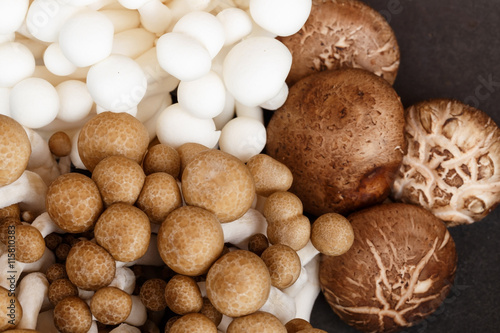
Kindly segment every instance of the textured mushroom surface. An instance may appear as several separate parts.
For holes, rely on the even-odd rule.
[[[227,333],[238,333],[242,332],[251,333],[286,333],[287,330],[277,317],[269,313],[265,312],[258,311],[254,313],[249,315],[236,318],[230,323],[227,329]]]
[[[422,206],[432,212],[450,226],[473,223],[482,219],[500,203],[500,130],[493,120],[483,112],[458,101],[443,99],[435,99],[418,103],[406,109],[406,119],[405,136],[408,143],[408,150],[392,188],[394,199]]]
[[[118,288],[109,286],[97,290],[90,300],[90,310],[99,322],[108,325],[116,325],[125,321],[129,315],[132,309],[132,300],[130,295]]]
[[[19,178],[26,169],[31,153],[31,145],[27,134],[23,127],[15,120],[7,116],[0,114],[0,154],[2,157],[0,160],[0,187],[10,184]]]
[[[54,324],[59,331],[63,333],[83,333],[88,331],[92,324],[92,315],[88,306],[83,300],[75,296],[69,296],[58,303],[54,309]]]
[[[293,183],[290,191],[296,194],[302,201],[305,211],[317,216],[331,212],[346,214],[358,209],[381,202],[389,195],[391,184],[402,160],[404,145],[404,109],[396,92],[386,81],[369,72],[359,69],[342,69],[333,71],[325,71],[313,74],[301,80],[291,87],[288,99],[283,106],[274,113],[267,128],[268,139],[267,150],[268,154],[289,167],[293,175]]]
[[[399,203],[377,205],[347,216],[353,227],[355,237],[354,242],[349,251],[340,256],[322,256],[319,273],[320,283],[326,299],[334,311],[346,322],[359,330],[367,332],[393,332],[415,324],[437,309],[450,291],[456,270],[457,258],[454,242],[445,225],[431,213],[421,207]]]
[[[291,51],[293,60],[287,83],[292,85],[302,78],[315,72],[328,69],[351,68],[363,68],[380,76],[392,84],[395,80],[399,66],[400,53],[397,41],[391,27],[382,15],[361,1],[353,0],[313,0],[311,11],[308,19],[300,31],[293,35],[279,38]]]
[[[8,329],[13,328],[18,325],[22,318],[23,313],[22,308],[20,304],[15,295],[8,290],[0,286],[0,305],[2,308],[4,310],[0,312],[0,331],[4,331]]]

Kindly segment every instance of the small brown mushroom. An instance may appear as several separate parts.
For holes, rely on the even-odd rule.
[[[261,257],[269,270],[272,286],[281,289],[287,288],[294,284],[301,272],[301,262],[297,253],[289,246],[282,244],[276,244],[269,247],[262,253]]]
[[[114,155],[102,159],[95,167],[92,174],[92,178],[98,187],[105,205],[108,206],[119,201],[133,205],[136,201],[144,184],[146,176],[143,170],[139,164],[133,160],[119,155]]]
[[[27,134],[23,127],[18,122],[11,118],[0,113],[0,150],[2,157],[0,160],[0,187],[10,184],[19,178],[26,169],[31,155],[31,144]]]
[[[0,223],[3,219],[12,217],[13,218],[20,219],[21,212],[20,211],[19,204],[13,204],[3,208],[0,208]]]
[[[295,318],[285,323],[285,328],[287,329],[287,333],[296,333],[302,330],[307,329],[313,328],[313,327],[307,320],[300,318]]]
[[[64,131],[59,131],[53,134],[52,134],[48,141],[48,145],[51,152],[53,154],[57,157],[61,157],[68,156],[71,152],[72,147],[72,143],[70,137]]]
[[[289,49],[292,54],[292,66],[286,81],[290,86],[302,78],[318,71],[343,68],[362,68],[382,77],[392,84],[395,80],[399,66],[400,52],[395,35],[391,27],[381,14],[362,1],[354,0],[341,0],[327,1],[313,0],[310,16],[300,31],[293,35],[279,38]]]
[[[236,317],[247,315],[256,311],[262,307],[267,300],[270,292],[271,284],[271,279],[267,267],[260,257],[249,251],[241,250],[235,250],[226,254],[214,263],[208,272],[206,280],[206,286],[207,296],[216,309],[227,316]]]
[[[230,323],[227,329],[226,333],[238,333],[242,332],[249,333],[287,333],[287,330],[277,317],[271,314],[266,312],[261,312],[259,311],[252,314],[236,318]]]
[[[22,318],[23,313],[22,311],[22,307],[14,294],[10,291],[0,286],[0,307],[3,311],[0,311],[0,333],[8,329],[11,329],[18,325]]]
[[[54,263],[47,268],[46,275],[47,280],[51,283],[58,279],[66,278],[68,277],[66,271],[65,265],[61,263]]]
[[[261,256],[264,251],[269,247],[269,242],[267,236],[261,233],[259,233],[252,235],[248,240],[248,250],[258,255],[259,256]]]
[[[217,326],[221,323],[223,316],[213,305],[208,298],[209,297],[203,297],[203,304],[200,313],[206,316]]]
[[[126,320],[131,312],[132,308],[132,299],[130,295],[118,288],[110,286],[97,290],[90,300],[90,310],[93,316],[101,323],[107,325],[118,325]]]
[[[313,222],[311,234],[311,242],[316,249],[323,254],[334,256],[342,255],[349,250],[354,240],[354,233],[351,224],[346,218],[339,214],[333,213],[327,213],[319,217]]]
[[[202,314],[198,313],[189,313],[175,320],[174,322],[168,331],[170,333],[217,333],[217,328],[212,321]]]
[[[82,128],[79,134],[77,143],[79,156],[87,169],[92,172],[97,164],[103,159],[110,156],[117,155],[123,156],[133,160],[140,165],[149,145],[149,136],[148,131],[144,125],[136,118],[126,113],[102,112],[89,120]]]
[[[164,172],[169,174],[176,179],[179,177],[180,173],[181,164],[181,160],[178,151],[172,147],[168,145],[159,143],[153,146],[149,149],[145,156],[143,163],[143,168],[146,175],[158,172]]]
[[[139,295],[142,302],[147,309],[151,311],[161,311],[165,309],[167,305],[165,298],[165,290],[167,283],[163,279],[155,278],[146,280],[143,285],[140,287],[140,291]]]
[[[413,325],[422,320],[438,308],[451,289],[456,269],[457,257],[454,242],[444,223],[426,210],[418,206],[398,203],[379,205],[359,211],[348,216],[354,231],[354,242],[350,250],[340,256],[322,256],[319,271],[320,284],[326,299],[334,311],[347,323],[362,331],[369,332],[394,332]]]
[[[92,315],[88,306],[83,300],[76,296],[71,296],[63,299],[54,307],[54,323],[57,329],[62,333],[86,333],[90,328],[92,324]]]
[[[289,168],[284,164],[265,154],[258,154],[249,159],[246,164],[250,171],[254,179],[256,188],[256,194],[267,197],[273,193],[279,191],[286,191],[291,187],[293,180],[292,174]]]
[[[205,152],[210,150],[211,149],[201,144],[195,143],[186,143],[178,147],[177,150],[181,163],[180,174],[181,176],[185,168],[189,163],[192,159],[200,153]]]
[[[191,277],[180,275],[174,275],[167,283],[164,294],[167,305],[170,310],[177,314],[182,315],[199,312],[202,308],[203,302],[203,298],[200,290],[195,280]]]
[[[19,224],[14,226],[15,259],[20,262],[27,263],[32,263],[38,260],[42,257],[44,253],[46,248],[44,239],[39,230],[33,226],[29,225]],[[9,240],[11,235],[9,233]]]
[[[78,288],[67,278],[61,278],[54,281],[49,285],[48,292],[48,297],[50,302],[54,307],[60,301],[65,298],[71,296],[78,296]]]

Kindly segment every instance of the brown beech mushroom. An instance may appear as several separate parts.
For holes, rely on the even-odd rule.
[[[60,301],[65,298],[71,296],[78,296],[78,289],[69,279],[65,278],[60,278],[50,283],[48,290],[48,297],[50,302],[54,307]]]
[[[357,329],[366,332],[394,332],[413,325],[426,317],[438,308],[449,292],[452,286],[456,269],[457,257],[454,242],[445,225],[431,213],[421,207],[399,203],[379,205],[359,211],[348,216],[354,231],[354,242],[349,251],[340,256],[323,256],[320,265],[319,275],[321,287],[327,301],[340,318]]]
[[[434,99],[415,104],[407,109],[406,116],[405,136],[408,143],[408,149],[392,187],[394,200],[419,205],[429,210],[449,226],[472,223],[481,220],[500,203],[500,189],[498,185],[500,178],[500,130],[493,120],[484,112],[455,100],[443,99]]]
[[[202,208],[190,206],[183,206],[170,213],[160,227],[158,232],[157,241],[158,250],[161,257],[168,267],[177,273],[189,276],[197,276],[206,273],[212,264],[218,259],[222,252],[224,245],[224,235],[220,223],[214,214]]]
[[[44,254],[46,247],[43,237],[38,229],[30,225],[19,224],[9,228],[8,237],[9,241],[13,235],[15,252],[15,260],[24,263],[32,263],[38,261]],[[12,231],[14,235],[11,234]]]
[[[13,328],[18,325],[21,320],[23,314],[22,307],[19,302],[15,295],[10,291],[0,286],[0,306],[2,310],[0,313],[0,332]]]
[[[97,244],[83,239],[72,247],[68,255],[66,262],[66,271],[71,282],[81,289],[94,291],[110,284],[115,275],[116,267],[115,261],[111,255],[102,247]]]
[[[301,199],[305,211],[316,216],[332,212],[343,214],[381,202],[387,198],[390,193],[390,186],[403,157],[404,142],[404,109],[398,96],[390,84],[381,78],[367,71],[359,69],[343,69],[320,72],[309,76],[296,83],[291,89],[286,103],[274,113],[267,128],[267,153],[290,168],[294,180],[290,191]]]
[[[287,329],[287,333],[296,333],[302,330],[307,329],[313,328],[313,327],[307,320],[300,318],[295,318],[285,323],[285,328]]]
[[[50,184],[46,197],[46,206],[47,212],[52,220],[58,227],[67,232],[74,233],[83,232],[92,229],[103,209],[103,203],[97,186],[92,179],[82,174],[76,173],[68,173],[60,176]]]
[[[257,233],[249,237],[248,242],[248,250],[258,255],[259,257],[269,246],[269,242],[267,236],[262,233]]]
[[[261,257],[267,267],[268,267],[271,279],[271,285],[277,288],[282,289],[288,288],[296,282],[301,272],[301,261],[295,250],[288,246],[283,244],[277,244],[269,246],[262,254]]]
[[[168,333],[217,333],[217,328],[212,321],[202,314],[198,313],[189,313],[175,320],[170,328],[169,327]]]
[[[198,143],[187,143],[183,144],[177,148],[177,152],[178,152],[181,164],[180,173],[182,176],[182,173],[185,168],[193,158],[197,156],[200,153],[210,150],[210,148]]]
[[[255,196],[255,186],[253,178],[246,165],[237,158],[227,153],[217,150],[212,149],[204,153],[196,155],[185,168],[182,174],[182,193],[187,204],[204,208],[214,213],[221,222],[230,222],[242,217],[251,206]]]
[[[54,322],[57,329],[62,333],[87,333],[92,325],[92,315],[88,306],[83,300],[76,296],[71,296],[63,299],[54,307]]]
[[[2,153],[2,157],[0,160],[0,187],[10,184],[19,178],[27,168],[30,156],[31,156],[31,144],[27,134],[22,125],[10,117],[0,114],[0,152]]]
[[[169,174],[173,177],[177,179],[180,173],[181,161],[178,151],[172,147],[168,145],[164,144],[156,144],[151,147],[147,152],[144,158],[143,163],[143,168],[146,175],[158,172],[164,172]]]
[[[265,312],[257,311],[255,313],[240,317],[234,319],[229,325],[226,332],[229,333],[239,333],[243,332],[248,333],[287,333],[287,330],[277,317],[269,313]]]
[[[394,83],[399,66],[400,52],[394,32],[383,16],[364,2],[356,0],[313,0],[310,14],[308,19],[300,31],[288,37],[278,37],[289,49],[292,54],[292,66],[286,81],[290,86],[302,78],[319,71],[343,68],[362,68],[382,77],[390,83]]]
[[[133,205],[136,201],[144,184],[146,176],[142,168],[137,162],[126,157],[115,155],[102,159],[95,167],[92,174],[92,178],[98,187],[105,205],[108,206],[114,203],[119,202],[127,203]]]
[[[126,203],[118,202],[108,207],[100,216],[94,228],[94,233],[97,243],[109,252],[115,260],[126,262],[137,260],[145,254],[149,245],[151,234],[151,227],[150,222],[146,214],[138,208]]]
[[[260,309],[266,302],[270,294],[271,280],[267,267],[260,257],[249,251],[241,250],[235,250],[224,255],[214,263],[208,272],[206,280],[206,288],[207,296],[215,308],[224,315],[231,317],[237,317],[250,314]]]
[[[151,278],[144,282],[140,289],[139,295],[142,302],[147,309],[151,311],[161,311],[165,309],[167,305],[165,298],[165,290],[167,283],[163,279],[157,278]]]
[[[59,131],[53,134],[52,134],[48,141],[48,145],[51,152],[53,154],[57,157],[62,157],[67,156],[71,153],[72,145],[71,139],[68,134],[62,131]]]
[[[286,191],[292,186],[293,178],[291,171],[284,164],[265,154],[258,154],[249,159],[246,164],[250,171],[254,179],[256,188],[256,194],[267,197],[273,193],[279,191]]]
[[[217,326],[221,323],[223,316],[213,305],[208,298],[209,297],[203,297],[203,304],[201,310],[198,312],[206,316]]]
[[[78,152],[82,162],[87,169],[92,172],[97,164],[103,159],[109,156],[118,155],[126,157],[140,164],[141,163],[149,145],[149,136],[148,131],[144,125],[136,118],[130,114],[124,113],[103,112],[90,119],[81,129],[77,142]]]
[[[313,222],[311,234],[311,241],[313,245],[320,253],[332,256],[336,256],[341,255],[348,251],[352,245],[354,240],[354,233],[350,222],[344,216],[334,213],[328,213],[320,216]]]
[[[203,298],[199,287],[195,280],[191,277],[180,275],[174,275],[167,283],[164,293],[166,302],[169,309],[175,313],[180,315],[184,315],[188,313],[195,313],[201,311],[203,304]]]
[[[97,290],[90,300],[90,310],[93,316],[101,323],[107,325],[117,325],[124,322],[128,317],[132,309],[132,300],[131,296],[122,290],[115,287],[111,287],[107,286]]]

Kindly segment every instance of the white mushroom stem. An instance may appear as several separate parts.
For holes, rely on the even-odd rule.
[[[29,211],[36,215],[37,215],[45,211],[45,200],[47,189],[47,185],[37,173],[26,170],[17,180],[10,184],[2,187],[0,187],[0,208],[2,208],[18,203],[22,211]]]
[[[320,256],[317,256],[305,266],[307,272],[308,280],[300,292],[295,296],[296,312],[296,317],[304,319],[309,321],[314,304],[320,292],[319,273],[319,268]]]
[[[132,294],[135,288],[136,280],[135,274],[130,268],[126,267],[117,267],[114,279],[110,282],[109,286],[113,286],[122,290],[129,294]]]
[[[116,261],[116,267],[122,267],[126,266],[127,267],[135,265],[159,266],[163,266],[164,264],[158,251],[157,242],[157,234],[151,234],[151,236],[147,251],[142,257],[134,261],[126,262]]]
[[[98,333],[99,329],[98,330],[97,322],[94,320],[92,320],[92,323],[90,329],[86,332],[89,333]]]
[[[21,273],[38,272],[45,272],[49,266],[55,263],[55,257],[54,253],[47,248],[45,248],[44,254],[39,260],[32,263],[24,263],[14,260],[10,257],[8,252],[3,254],[0,258],[0,286],[5,288],[9,290],[14,289],[20,277]]]
[[[296,301],[291,297],[279,289],[271,286],[269,297],[265,304],[258,310],[268,312],[274,315],[284,324],[293,319],[296,318]]]
[[[78,290],[78,297],[85,301],[90,301],[90,300],[95,293],[95,291],[86,290],[80,289],[82,288],[77,288]]]
[[[228,327],[233,320],[234,318],[223,315],[222,319],[217,328],[219,332],[226,332]]]
[[[242,217],[234,221],[227,223],[222,223],[221,225],[223,230],[225,243],[230,243],[241,249],[248,249],[248,238],[255,234],[259,233],[266,234],[267,230],[267,220],[257,209],[250,208]]]
[[[139,333],[141,332],[139,328],[129,325],[125,323],[122,323],[117,327],[110,331],[110,333]]]
[[[31,223],[31,225],[39,230],[43,238],[44,238],[48,235],[55,232],[56,233],[63,234],[66,232],[65,231],[58,227],[52,220],[47,212],[45,212],[41,214]]]
[[[48,280],[43,273],[37,272],[26,275],[20,282],[17,292],[17,298],[23,310],[23,314],[19,324],[15,327],[18,329],[36,329],[37,321],[44,298],[47,297],[49,284]]]
[[[299,276],[295,283],[289,287],[283,290],[283,292],[293,298],[300,292],[308,281],[308,275],[307,270],[303,267],[301,267],[301,271]]]
[[[53,309],[49,309],[51,310],[44,311],[39,314],[37,319],[36,330],[40,332],[49,333],[59,333],[59,332],[55,326],[54,322],[54,318]]]
[[[31,144],[31,153],[28,165],[26,170],[32,171],[40,175],[46,184],[48,185],[56,178],[60,175],[58,165],[49,149],[48,142],[42,138],[40,134],[29,128],[24,128],[27,134]]]
[[[311,241],[312,240],[309,240],[305,247],[304,247],[298,251],[297,252],[298,255],[301,261],[301,265],[304,267],[320,253],[314,246]]]
[[[143,303],[142,302],[139,296],[133,295],[131,295],[132,301],[132,308],[130,313],[125,322],[126,323],[133,326],[141,326],[146,322],[147,318],[147,310]]]

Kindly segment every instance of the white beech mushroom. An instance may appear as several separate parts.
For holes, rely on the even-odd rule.
[[[390,332],[414,325],[428,316],[439,307],[451,289],[456,269],[457,255],[454,242],[444,223],[428,211],[418,206],[399,203],[379,205],[359,211],[348,216],[355,234],[354,242],[350,250],[341,256],[322,256],[319,269],[319,279],[326,299],[334,311],[347,323],[362,331],[371,331]]]
[[[481,220],[500,203],[500,178],[498,170],[500,163],[500,130],[493,120],[482,111],[454,100],[444,99],[435,99],[418,103],[408,108],[406,114],[405,136],[409,146],[392,188],[394,200],[419,205],[429,210],[449,226],[472,223]]]

